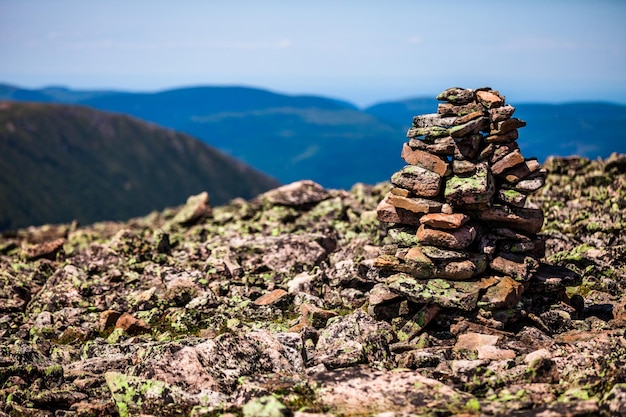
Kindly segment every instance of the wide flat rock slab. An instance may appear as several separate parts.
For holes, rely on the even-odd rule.
[[[386,281],[386,285],[393,291],[404,296],[408,299],[419,304],[436,304],[445,308],[455,308],[467,311],[471,311],[476,307],[479,295],[479,286],[472,282],[458,282],[441,279],[419,280],[403,273],[390,276]]]
[[[429,414],[436,410],[440,410],[443,415],[454,414],[464,409],[467,405],[477,401],[471,394],[460,392],[436,380],[422,376],[418,372],[407,370],[377,370],[365,367],[353,367],[329,372],[323,372],[312,377],[310,382],[319,384],[318,397],[325,407],[335,415],[363,416],[376,415],[383,415],[377,413],[402,413]]]

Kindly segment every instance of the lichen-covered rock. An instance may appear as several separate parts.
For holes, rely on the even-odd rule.
[[[329,194],[321,185],[309,180],[302,180],[271,190],[261,195],[259,199],[264,200],[272,204],[288,206],[304,206],[317,203],[328,198]]]
[[[370,316],[361,310],[356,310],[352,314],[333,320],[321,333],[314,352],[312,360],[316,363],[322,363],[329,369],[343,368],[365,363],[377,366],[389,366],[391,357],[389,350],[389,345],[393,340],[393,334],[390,325],[373,320]]]
[[[383,413],[440,414],[444,413],[450,415],[466,412],[474,413],[480,410],[479,402],[472,395],[455,390],[433,379],[427,378],[417,373],[406,370],[388,371],[375,370],[357,367],[329,372],[315,376],[313,380],[321,385],[319,394],[325,407],[337,415],[379,415]]]
[[[211,214],[211,209],[209,199],[209,195],[206,191],[199,194],[188,198],[186,203],[176,214],[172,221],[175,223],[183,225],[188,225],[197,222]]]

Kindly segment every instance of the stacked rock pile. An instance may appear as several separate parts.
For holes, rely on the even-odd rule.
[[[524,158],[517,144],[518,130],[527,123],[513,116],[515,108],[505,103],[505,98],[490,88],[471,89],[449,88],[436,97],[440,102],[437,113],[415,116],[406,136],[410,139],[403,146],[401,155],[407,165],[391,177],[392,189],[379,204],[377,211],[379,220],[389,224],[387,244],[374,264],[377,268],[397,274],[388,278],[386,284],[393,290],[406,294],[423,280],[469,281],[463,287],[481,289],[478,303],[489,308],[510,308],[516,304],[539,268],[539,260],[544,254],[544,241],[537,235],[543,224],[542,209],[528,203],[527,196],[544,186],[546,172],[537,160]],[[475,307],[471,302],[468,309]]]

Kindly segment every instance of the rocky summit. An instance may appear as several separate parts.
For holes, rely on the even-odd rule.
[[[0,235],[0,416],[268,416],[626,416],[626,154],[595,161],[577,157],[551,158],[542,164],[522,157],[516,145],[517,129],[523,126],[500,94],[490,89],[450,89],[441,94],[437,114],[417,116],[401,155],[407,164],[386,183],[373,186],[357,184],[349,191],[325,189],[313,181],[300,181],[269,191],[250,201],[238,199],[213,208],[206,192],[189,198],[185,205],[128,221],[32,227]]]

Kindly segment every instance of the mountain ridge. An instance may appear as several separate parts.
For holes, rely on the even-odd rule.
[[[118,220],[146,214],[154,210],[181,204],[190,195],[208,191],[214,204],[222,204],[235,197],[250,198],[268,189],[280,185],[278,181],[189,136],[127,115],[104,112],[81,106],[47,103],[0,102],[0,165],[3,174],[0,179],[0,230],[44,223],[62,223],[77,219],[81,224],[101,220]]]
[[[404,163],[396,151],[405,140],[406,131],[415,115],[437,112],[436,99],[422,97],[379,103],[360,109],[348,102],[317,96],[292,96],[258,88],[230,86],[204,86],[165,90],[153,93],[78,91],[61,88],[30,90],[5,85],[0,87],[0,97],[15,100],[38,98],[45,100],[65,100],[103,110],[124,113],[191,135],[286,183],[308,178],[330,188],[350,188],[355,182],[376,183],[385,180]],[[527,121],[527,125],[520,133],[519,144],[524,154],[544,160],[551,155],[566,156],[576,154],[590,158],[607,157],[613,152],[626,152],[626,105],[592,102],[574,102],[561,104],[541,103],[537,104],[511,103],[517,110],[515,116]]]

